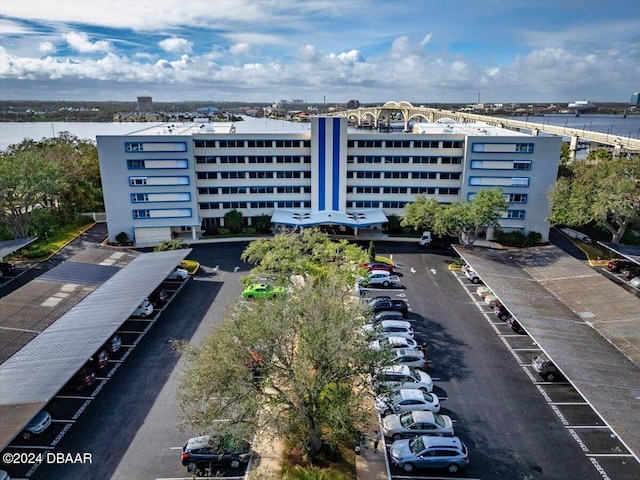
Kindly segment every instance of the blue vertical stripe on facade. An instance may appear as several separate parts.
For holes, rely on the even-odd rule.
[[[319,118],[318,127],[319,127],[318,142],[319,146],[318,165],[318,210],[321,211],[325,210],[326,167],[326,127],[325,118]]]
[[[332,163],[332,210],[339,211],[340,209],[339,199],[340,195],[340,122],[340,118],[333,118],[333,132],[332,156],[333,154]]]

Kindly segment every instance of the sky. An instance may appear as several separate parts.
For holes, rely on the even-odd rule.
[[[566,103],[580,99],[595,102],[629,102],[631,94],[640,90],[640,0],[202,0],[1,0],[0,5],[0,100],[135,101],[137,96],[151,96],[155,102],[220,101],[271,102],[300,99],[308,103],[344,103],[353,98],[365,103],[407,100],[419,104],[444,103]]]

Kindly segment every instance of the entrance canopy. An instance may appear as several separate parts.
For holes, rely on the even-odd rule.
[[[356,228],[360,228],[382,224],[388,221],[387,217],[381,209],[356,210],[344,212],[331,210],[317,211],[313,211],[294,209],[276,209],[271,218],[271,222],[278,225],[282,225],[300,227],[308,227],[320,225],[341,225]]]

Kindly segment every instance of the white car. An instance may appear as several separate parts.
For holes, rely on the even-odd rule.
[[[434,393],[428,393],[415,389],[400,389],[392,391],[390,394],[383,394],[376,396],[374,404],[377,411],[383,416],[391,414],[398,414],[413,411],[430,411],[436,413],[440,411],[440,404],[439,399]]]
[[[375,351],[379,351],[383,348],[403,349],[401,348],[417,349],[418,347],[417,342],[413,339],[397,336],[390,336],[383,339],[373,341],[369,343],[369,348]]]
[[[484,302],[492,308],[494,308],[499,301],[497,297],[496,296],[492,294],[489,294],[484,297]]]
[[[166,280],[185,280],[187,279],[189,275],[188,271],[182,268],[178,267],[176,267],[166,278]]]
[[[420,369],[428,369],[428,362],[424,351],[417,349],[399,348],[397,349],[393,349],[394,356],[391,360],[394,364],[401,365],[405,365]]]
[[[390,390],[407,388],[412,389],[418,389],[430,393],[433,389],[433,380],[428,374],[420,370],[410,367],[402,365],[395,365],[391,366],[385,366],[377,368],[371,383],[376,391]]]
[[[489,288],[489,287],[482,285],[483,286],[478,286],[476,290],[477,295],[484,299],[487,295],[493,294],[493,293]]]
[[[153,312],[153,306],[149,300],[150,299],[145,299],[141,305],[132,313],[132,316],[137,317],[145,318],[152,314]]]
[[[469,280],[475,284],[481,283],[481,280],[478,275],[473,269],[469,268],[464,271],[465,277]]]
[[[376,325],[372,324],[367,324],[362,327],[362,331],[365,337],[377,339],[385,338],[391,336],[398,336],[413,339],[414,335],[414,331],[409,322],[397,320],[385,320]]]
[[[420,435],[454,436],[454,432],[452,419],[448,416],[428,411],[414,411],[400,414],[392,414],[385,417],[382,422],[382,432],[384,436],[395,440]]]
[[[392,284],[395,280],[388,271],[382,270],[370,270],[366,276],[359,279],[359,284],[365,286],[370,286],[381,285],[386,287]]]
[[[630,280],[630,285],[635,288],[638,289],[640,289],[640,277],[634,277],[634,278]]]

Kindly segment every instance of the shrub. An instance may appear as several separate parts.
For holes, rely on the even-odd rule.
[[[120,233],[116,235],[115,239],[118,243],[122,245],[130,243],[130,239],[128,234],[125,232],[120,232]]]
[[[506,232],[500,229],[496,229],[494,233],[494,237],[499,243],[503,245],[523,248],[533,246],[541,242],[542,238],[541,234],[539,232],[531,231],[525,236],[524,234],[518,231]]]

